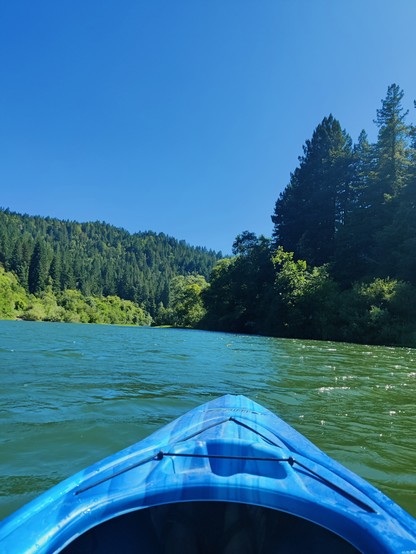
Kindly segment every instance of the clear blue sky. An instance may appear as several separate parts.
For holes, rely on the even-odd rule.
[[[190,243],[229,253],[235,236],[245,229],[270,236],[272,231],[271,216],[278,193],[286,186],[304,144],[322,118],[332,112],[355,140],[363,127],[374,141],[377,133],[373,120],[389,85],[395,82],[405,91],[405,105],[410,109],[409,121],[416,123],[413,101],[416,97],[416,0],[49,0],[15,0],[1,3],[0,16],[0,206],[19,212],[82,221],[102,220],[133,232],[148,230],[165,233]]]

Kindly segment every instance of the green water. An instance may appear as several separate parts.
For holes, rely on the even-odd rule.
[[[416,517],[416,409],[416,350],[245,336],[184,330],[0,321],[0,519],[41,492],[78,470],[138,440],[189,409],[224,393],[241,393],[251,397],[279,415],[333,457],[378,487]]]

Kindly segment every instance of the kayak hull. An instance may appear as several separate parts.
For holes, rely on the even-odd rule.
[[[250,533],[259,553],[268,540],[272,545],[272,534],[267,529],[279,525],[295,537],[296,530],[314,528],[329,532],[321,542],[334,540],[332,534],[346,543],[346,551],[372,553],[416,553],[416,523],[413,518],[378,490],[330,458],[294,429],[269,411],[246,397],[227,395],[192,410],[142,441],[80,472],[42,495],[5,520],[0,526],[0,551],[5,552],[76,552],[77,545],[102,543],[103,547],[89,551],[105,552],[104,545],[120,546],[120,539],[132,545],[133,528],[142,552],[154,551],[170,536],[163,519],[178,520],[171,543],[183,542],[178,529],[191,540],[197,525],[194,521],[210,520],[216,535],[220,525],[228,536],[236,521],[246,521],[245,529],[266,527],[266,531]],[[148,531],[149,521],[156,529],[151,538]],[[210,536],[209,527],[202,530],[199,535]],[[159,550],[175,552],[174,545],[170,543],[170,549]],[[281,551],[294,552],[302,550],[287,549]],[[227,540],[232,545],[232,535]],[[239,531],[242,539],[245,531]]]

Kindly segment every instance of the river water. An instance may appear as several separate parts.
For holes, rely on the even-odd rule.
[[[135,442],[191,408],[225,393],[245,394],[272,410],[334,458],[374,484],[416,517],[416,350],[410,349],[282,339],[172,329],[0,321],[0,519],[54,484],[86,466]]]

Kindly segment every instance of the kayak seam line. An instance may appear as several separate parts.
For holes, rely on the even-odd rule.
[[[377,513],[374,509],[363,501],[339,486],[324,477],[297,460],[293,459],[293,463],[297,465],[319,479],[325,484],[343,496],[356,504],[370,513]]]
[[[77,489],[74,494],[78,495],[91,489],[111,479],[129,471],[133,469],[141,466],[152,461],[156,461],[160,460],[160,452],[154,454],[136,463],[131,465],[126,468],[123,468],[116,472],[90,484],[84,487]]]
[[[212,428],[223,424],[233,420],[232,416],[227,418],[219,421],[217,421],[197,431],[190,435],[185,436],[184,438],[180,438],[177,442],[184,442],[199,435],[208,430]]]
[[[239,425],[253,432],[262,438],[267,442],[270,444],[279,448],[282,448],[281,444],[277,444],[267,437],[260,432],[253,428],[247,424],[240,421],[234,417],[230,416],[229,420],[234,422]]]
[[[219,426],[230,421],[231,421],[249,430],[254,433],[260,437],[268,443],[279,448],[282,448],[282,445],[277,443],[273,441],[268,437],[252,427],[245,423],[244,423],[233,416],[231,416],[223,420],[217,421],[197,431],[192,434],[178,440],[177,442],[184,442],[201,434],[210,429],[214,427]]]

